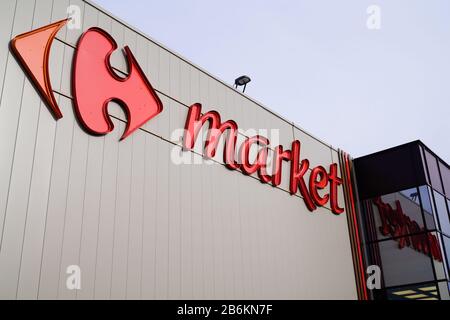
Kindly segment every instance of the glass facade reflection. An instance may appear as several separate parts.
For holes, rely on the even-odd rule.
[[[377,197],[364,201],[364,222],[367,235],[366,251],[369,252],[368,259],[368,265],[379,265],[383,274],[383,287],[403,286],[413,283],[429,282],[438,279],[446,279],[442,265],[443,261],[443,255],[438,233],[436,232],[433,214],[422,209],[419,187],[405,190]],[[429,209],[429,198],[425,200]]]
[[[446,201],[447,203],[447,201],[445,197],[436,191],[434,191],[434,198],[436,207],[436,211],[438,216],[441,232],[445,234],[450,236],[450,224]]]
[[[403,300],[449,300],[450,230],[450,167],[419,141],[418,141],[355,160],[357,182],[364,180],[362,190],[358,190],[360,199],[360,224],[364,238],[363,246],[366,266],[376,265],[381,268],[381,289],[371,290],[371,298],[376,299]],[[365,181],[377,179],[372,187]],[[384,169],[392,163],[393,168]]]

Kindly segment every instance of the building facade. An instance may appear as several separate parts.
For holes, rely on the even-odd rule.
[[[448,298],[448,267],[445,243],[449,249],[450,225],[448,219],[450,168],[421,143],[408,144],[399,155],[391,150],[353,160],[344,152],[322,141],[118,19],[88,0],[3,0],[0,4],[0,253],[0,299],[403,299]],[[378,266],[381,273],[381,289],[368,288],[369,268]]]
[[[90,1],[72,0],[6,0],[0,2],[0,86],[1,90],[0,125],[0,299],[132,299],[304,298],[356,299],[358,295],[355,280],[354,263],[342,183],[336,188],[335,201],[345,212],[334,214],[329,200],[311,213],[300,192],[290,194],[290,161],[282,161],[278,183],[261,183],[257,173],[246,174],[226,168],[223,157],[224,139],[220,139],[216,154],[208,161],[204,161],[201,137],[190,150],[183,148],[183,131],[191,106],[200,102],[203,114],[215,109],[223,121],[231,119],[239,126],[238,145],[251,135],[248,130],[270,130],[264,135],[272,141],[266,150],[272,157],[277,146],[290,151],[294,141],[301,141],[301,156],[310,162],[306,177],[317,165],[328,169],[336,163],[336,178],[342,177],[338,150],[319,140],[106,12]],[[121,141],[135,114],[111,99],[106,115],[100,113],[94,125],[81,100],[88,90],[92,101],[104,88],[98,74],[107,71],[117,83],[128,74],[131,61],[137,76],[141,70],[150,82],[164,110]],[[67,282],[71,274],[72,266],[78,266],[81,272],[81,289],[70,290]],[[107,60],[87,67],[110,44],[113,38],[118,47]],[[80,29],[75,21],[60,22],[68,17],[68,9],[80,12]],[[101,132],[102,115],[109,130],[114,125],[112,132]],[[107,64],[107,68],[82,75],[84,71]],[[135,60],[127,52],[122,50],[127,45]],[[48,67],[48,77],[40,75]],[[44,64],[48,51],[48,66]]]

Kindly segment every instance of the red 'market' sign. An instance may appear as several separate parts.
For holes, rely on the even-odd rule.
[[[267,165],[268,149],[270,143],[267,138],[259,135],[247,138],[243,143],[239,151],[240,158],[237,162],[235,158],[238,127],[235,121],[229,120],[222,123],[219,113],[215,111],[210,111],[205,114],[201,115],[201,105],[197,103],[190,107],[186,121],[183,145],[186,149],[192,149],[198,136],[199,131],[207,120],[209,124],[209,129],[205,145],[205,156],[214,157],[220,137],[227,129],[228,133],[225,143],[223,158],[225,165],[232,170],[240,169],[243,174],[250,175],[256,172],[261,182],[277,186],[281,184],[282,170],[282,161],[290,161],[290,193],[295,195],[299,191],[307,207],[311,212],[319,206],[325,206],[329,201],[333,213],[338,214],[343,213],[343,208],[339,207],[338,200],[338,188],[342,183],[342,179],[338,177],[337,163],[331,164],[328,172],[324,167],[320,166],[313,168],[308,180],[305,182],[305,175],[310,167],[309,160],[300,158],[301,143],[297,140],[293,141],[291,150],[283,150],[282,145],[275,147],[272,173],[268,173],[266,169]],[[257,155],[254,163],[250,163],[249,157],[250,147],[254,144],[262,146]],[[319,191],[329,187],[329,192],[321,196]]]
[[[105,135],[112,131],[114,127],[107,110],[108,103],[115,100],[126,112],[127,124],[121,140],[126,138],[148,121],[163,111],[163,106],[158,96],[129,48],[125,46],[125,54],[130,72],[126,78],[119,78],[112,69],[109,59],[113,51],[117,49],[117,45],[113,38],[104,30],[95,27],[87,30],[81,37],[77,46],[73,64],[72,81],[72,90],[76,115],[80,123],[87,132],[96,135]],[[329,202],[333,214],[340,214],[345,210],[338,204],[338,188],[344,183],[338,175],[338,168],[336,163],[331,164],[328,169],[321,166],[310,168],[309,160],[301,157],[301,141],[292,141],[291,150],[284,150],[282,145],[275,147],[272,172],[267,171],[267,160],[270,142],[268,138],[258,135],[247,138],[238,150],[236,145],[238,128],[236,122],[229,120],[222,123],[219,113],[212,111],[202,114],[200,103],[190,106],[186,121],[183,148],[192,149],[202,126],[207,122],[209,123],[208,137],[205,143],[205,157],[214,157],[220,137],[227,132],[223,158],[226,166],[232,170],[239,170],[246,175],[257,174],[261,182],[276,187],[281,183],[283,161],[290,162],[290,194],[299,192],[309,210],[314,211],[319,206],[324,206]],[[57,120],[63,116],[54,96],[49,75],[49,59],[51,45],[58,31],[66,24],[66,19],[15,37],[11,42],[11,49]],[[251,146],[256,144],[261,147],[255,161],[251,163],[249,156]],[[306,175],[311,168],[311,173],[306,180]],[[235,159],[237,153],[239,158]]]

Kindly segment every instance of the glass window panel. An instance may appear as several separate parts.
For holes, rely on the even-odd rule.
[[[419,192],[417,188],[413,188],[385,195],[366,201],[364,206],[365,214],[366,229],[369,236],[370,241],[402,236],[419,233],[424,231],[424,226],[422,212],[419,197]]]
[[[428,237],[429,245],[430,250],[429,255],[433,258],[432,261],[434,265],[436,276],[436,280],[447,280],[447,272],[446,265],[443,242],[440,234],[436,232],[431,232]]]
[[[450,268],[450,238],[445,236],[443,236],[443,241],[444,249],[446,254],[447,262],[447,267]],[[448,273],[450,273],[450,269],[448,269]]]
[[[445,165],[441,162],[439,163],[441,175],[443,182],[446,196],[449,198],[450,198],[450,169]]]
[[[433,188],[443,193],[443,190],[440,177],[437,160],[433,155],[426,151],[425,152],[425,153],[427,164],[429,175],[429,179]]]
[[[434,206],[431,195],[431,189],[427,186],[421,186],[420,188],[419,186],[419,191],[422,203],[422,207],[423,209],[426,226],[427,230],[432,230],[436,229],[436,222]]]
[[[383,275],[383,286],[387,287],[403,285],[407,285],[413,283],[419,283],[436,280],[432,260],[439,259],[437,255],[432,259],[429,253],[431,249],[429,245],[429,239],[436,236],[429,233],[424,233],[414,237],[405,237],[394,239],[380,241],[367,245],[370,252],[369,263],[380,267]]]
[[[441,231],[446,234],[450,236],[450,225],[449,216],[447,211],[446,200],[442,195],[435,191],[434,190],[434,194],[436,209],[440,225]]]

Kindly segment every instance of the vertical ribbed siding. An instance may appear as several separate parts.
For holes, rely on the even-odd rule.
[[[326,207],[309,214],[300,197],[289,195],[287,180],[289,167],[284,165],[283,184],[277,189],[256,180],[228,170],[222,165],[219,152],[214,165],[175,165],[170,158],[180,140],[170,136],[174,130],[183,127],[188,105],[201,101],[205,110],[217,109],[224,119],[234,119],[242,129],[280,129],[280,143],[288,150],[294,137],[302,141],[302,156],[308,156],[314,165],[332,163],[334,151],[291,124],[275,116],[240,94],[86,2],[79,0],[5,0],[0,3],[0,83],[1,87],[0,128],[0,298],[79,299],[142,298],[146,299],[201,298],[355,298],[356,294],[345,213],[337,217]],[[119,46],[129,45],[163,101],[165,111],[124,141],[118,141],[125,125],[123,112],[114,104],[109,108],[115,127],[115,131],[104,137],[91,136],[85,133],[74,118],[70,81],[72,59],[81,30],[61,30],[53,44],[50,61],[52,85],[64,116],[60,121],[55,121],[7,48],[7,44],[13,36],[66,17],[66,7],[71,4],[80,5],[84,29],[98,25],[113,35]],[[73,264],[81,266],[82,289],[77,291],[66,290],[66,267]],[[110,59],[116,71],[122,74],[127,71],[123,53],[118,49]],[[198,161],[201,156],[190,153]]]

